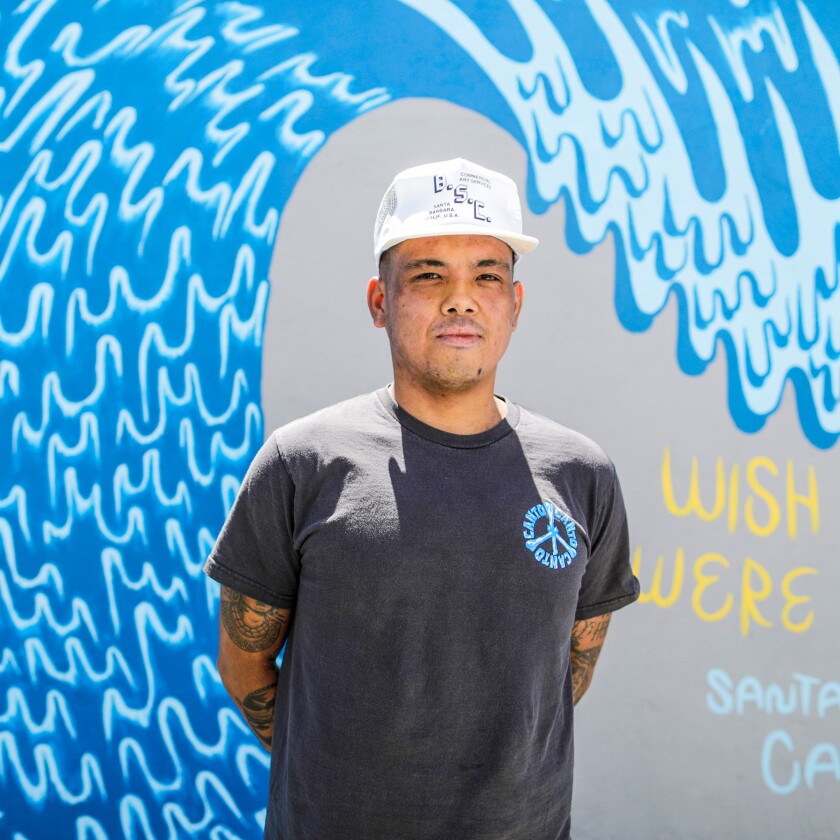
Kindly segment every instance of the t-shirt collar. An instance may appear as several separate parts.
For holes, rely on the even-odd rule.
[[[464,435],[447,432],[427,424],[410,414],[397,404],[386,386],[375,392],[388,413],[403,427],[419,436],[437,444],[454,448],[480,448],[494,443],[509,434],[518,425],[520,413],[517,405],[503,397],[498,397],[506,402],[507,410],[506,416],[496,425],[480,433]]]

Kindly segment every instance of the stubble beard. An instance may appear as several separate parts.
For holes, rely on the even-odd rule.
[[[392,363],[395,381],[402,381],[419,390],[438,397],[452,396],[467,393],[477,387],[489,377],[494,382],[496,365],[492,363],[492,359],[485,360],[483,365],[480,359],[469,360],[460,356],[467,355],[469,351],[450,350],[440,354],[436,353],[430,358],[412,360],[412,354],[404,351],[401,343],[386,328],[391,344]],[[487,347],[479,355],[486,356]],[[482,339],[482,345],[488,339],[485,335]],[[499,357],[504,354],[505,347]]]
[[[454,362],[450,364],[429,362],[419,370],[401,365],[401,372],[419,389],[435,396],[441,397],[466,393],[473,389],[486,379],[490,371],[486,368]],[[395,365],[395,378],[397,375],[399,366]]]
[[[426,372],[426,378],[429,388],[435,391],[441,396],[464,393],[476,387],[485,377],[482,368],[473,368],[462,370],[442,370],[429,367]]]

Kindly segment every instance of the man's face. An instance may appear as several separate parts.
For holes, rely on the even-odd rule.
[[[497,365],[505,351],[516,324],[522,301],[522,286],[513,280],[513,259],[510,247],[496,238],[478,235],[458,235],[409,240],[394,247],[387,256],[387,276],[370,281],[368,292],[368,303],[376,326],[385,328],[389,336],[396,384],[439,394],[467,391],[486,380],[492,389]]]

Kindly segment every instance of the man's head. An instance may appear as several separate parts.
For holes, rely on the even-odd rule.
[[[515,184],[507,177],[462,159],[412,168],[397,175],[383,199],[377,219],[374,238],[375,255],[380,260],[380,275],[369,282],[368,303],[375,325],[388,331],[396,385],[438,394],[465,392],[481,385],[492,393],[496,367],[515,329],[522,301],[522,286],[512,278],[515,258],[535,248],[538,240],[522,235],[520,205]]]

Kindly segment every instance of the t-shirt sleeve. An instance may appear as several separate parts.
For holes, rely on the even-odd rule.
[[[580,620],[612,612],[636,600],[639,595],[639,584],[632,571],[629,554],[629,539],[626,512],[619,482],[614,467],[610,465],[609,470],[599,479],[595,514],[590,543],[590,555],[580,588],[575,620]]]
[[[293,546],[294,483],[280,453],[276,439],[271,435],[252,461],[234,503],[204,568],[206,574],[231,589],[276,607],[289,608],[295,603],[300,569],[300,558]]]

